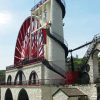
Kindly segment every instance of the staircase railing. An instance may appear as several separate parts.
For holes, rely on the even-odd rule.
[[[100,42],[100,34],[96,34],[98,35],[95,35],[93,39],[91,44],[89,46],[83,58],[83,61],[84,59],[86,64],[90,56],[93,52],[93,50],[94,50],[97,43]]]

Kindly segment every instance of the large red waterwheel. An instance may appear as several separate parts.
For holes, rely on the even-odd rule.
[[[35,61],[37,61],[44,58],[44,45],[46,42],[46,30],[42,28],[40,28],[41,26],[41,24],[39,20],[35,18],[28,17],[24,22],[21,27],[19,31],[19,33],[17,39],[15,50],[14,63],[14,65],[18,65],[20,64],[27,59],[27,61],[31,61],[30,60],[34,62]]]

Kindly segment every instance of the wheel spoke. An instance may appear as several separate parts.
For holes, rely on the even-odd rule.
[[[43,45],[44,41],[44,37],[43,30],[41,29],[36,32],[35,31],[40,27],[41,27],[41,25],[39,21],[39,20],[32,18],[32,23],[30,24],[31,17],[30,17],[28,18],[27,18],[21,27],[19,32],[16,44],[15,51],[14,64],[18,64],[16,63],[20,62],[25,59],[30,57],[30,59],[36,59],[40,58],[44,56],[44,43]],[[31,35],[31,40],[30,37],[31,26],[29,25],[32,25],[32,32],[35,32],[33,33]]]

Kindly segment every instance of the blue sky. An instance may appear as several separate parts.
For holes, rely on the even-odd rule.
[[[100,0],[66,0],[66,15],[64,19],[65,26],[64,27],[64,37],[68,44],[69,49],[70,49],[74,48],[91,40],[95,34],[100,33]],[[21,25],[25,19],[27,17],[30,15],[30,11],[34,4],[34,0],[0,0],[0,69],[4,69],[7,67],[5,66],[12,65],[13,63],[15,46],[18,33],[19,30]],[[79,56],[79,57],[83,57],[87,48],[88,47],[84,47],[86,48],[73,52],[74,57],[77,53]],[[35,0],[35,3],[39,1],[37,0]]]

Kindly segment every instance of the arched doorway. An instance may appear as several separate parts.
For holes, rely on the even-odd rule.
[[[11,75],[9,75],[7,79],[7,85],[11,85],[12,79]]]
[[[7,89],[5,95],[5,100],[13,100],[12,94],[10,89]]]
[[[30,86],[32,84],[38,84],[39,82],[37,73],[34,71],[32,71],[29,77],[29,82]]]
[[[21,71],[18,71],[18,73],[16,75],[14,83],[16,85],[20,85],[28,83],[26,82],[26,78],[23,72],[24,71],[19,70]]]
[[[21,89],[21,91],[20,91],[18,96],[18,100],[29,100],[28,94],[27,93],[25,89]]]

